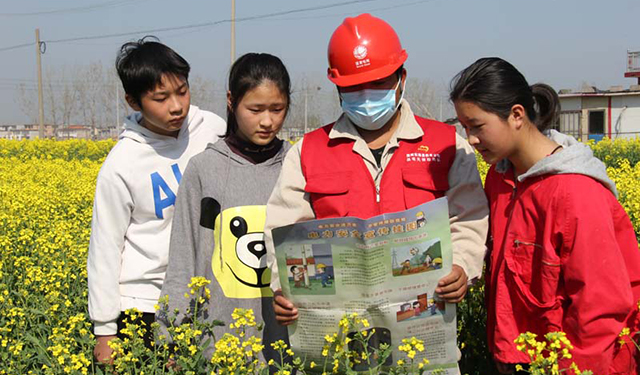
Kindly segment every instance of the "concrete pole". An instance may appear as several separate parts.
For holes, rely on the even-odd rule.
[[[304,134],[306,134],[308,130],[308,91],[306,77],[304,80]]]
[[[37,64],[38,86],[38,94],[39,116],[39,138],[44,139],[44,120],[43,97],[42,80],[41,57],[41,45],[38,27],[35,31],[36,35]]]

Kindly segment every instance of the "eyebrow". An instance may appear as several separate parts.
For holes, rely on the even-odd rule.
[[[158,95],[165,95],[169,94],[169,91],[167,90],[162,90],[160,91],[154,91],[152,94],[153,96]],[[185,82],[176,89],[176,91],[179,91],[183,89],[189,85]]]
[[[282,106],[286,106],[286,101],[284,101],[280,102],[265,103],[259,102],[249,102],[245,104],[248,107],[256,106],[257,107],[265,107]]]

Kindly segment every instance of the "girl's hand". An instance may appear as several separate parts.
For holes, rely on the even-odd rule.
[[[111,357],[113,350],[109,347],[108,342],[116,338],[116,335],[108,335],[106,336],[96,336],[96,344],[94,348],[94,356],[97,361],[101,363],[112,363],[113,359]]]
[[[298,318],[298,311],[296,307],[288,300],[283,296],[281,289],[278,289],[274,294],[273,304],[275,313],[276,319],[278,323],[285,326],[294,323]]]
[[[452,303],[459,303],[464,297],[466,295],[468,278],[465,271],[458,265],[454,264],[450,273],[439,281],[435,291],[445,302]]]

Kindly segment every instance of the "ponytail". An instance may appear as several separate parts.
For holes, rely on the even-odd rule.
[[[558,95],[553,88],[546,84],[542,83],[537,83],[531,86],[531,89],[535,103],[536,116],[534,120],[533,120],[537,128],[542,132],[555,124],[558,118],[558,115],[560,111],[560,103]]]
[[[503,120],[507,120],[514,105],[519,104],[523,106],[528,118],[542,132],[555,123],[560,109],[559,97],[550,86],[540,83],[530,86],[523,75],[510,63],[500,58],[493,57],[491,58],[481,58],[459,73],[452,79],[450,98],[451,102],[464,101],[474,103],[485,111],[496,114]]]

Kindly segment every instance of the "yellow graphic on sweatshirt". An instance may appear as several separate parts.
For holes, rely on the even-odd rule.
[[[274,296],[270,287],[271,273],[267,266],[267,256],[263,233],[266,214],[266,206],[243,206],[226,209],[216,218],[214,231],[215,239],[215,247],[212,259],[212,266],[214,275],[226,297],[231,298],[253,298]]]

